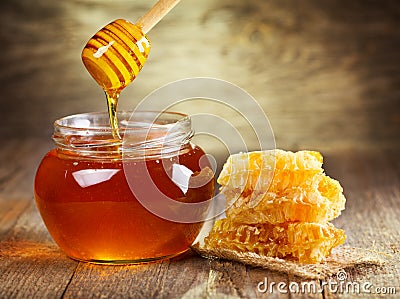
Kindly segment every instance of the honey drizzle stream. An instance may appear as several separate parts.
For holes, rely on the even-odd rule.
[[[118,120],[117,112],[118,100],[120,93],[120,91],[110,90],[112,91],[105,91],[106,96],[110,123],[112,130],[113,139],[114,138],[120,140],[122,139],[119,133]]]

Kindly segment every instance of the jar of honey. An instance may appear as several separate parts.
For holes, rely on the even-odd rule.
[[[108,113],[91,113],[72,115],[55,121],[53,138],[56,146],[46,154],[38,168],[35,179],[34,190],[37,207],[48,230],[55,241],[68,256],[76,260],[100,263],[137,263],[169,258],[186,251],[198,235],[203,223],[199,217],[180,221],[163,213],[156,209],[166,201],[185,205],[185,209],[181,211],[172,206],[175,215],[188,215],[186,208],[192,204],[195,210],[193,215],[205,214],[207,203],[200,208],[196,204],[208,202],[214,196],[214,174],[203,150],[190,142],[193,135],[190,117],[184,114],[169,112],[135,112],[133,118],[131,112],[118,112],[120,139],[116,139],[110,127]]]

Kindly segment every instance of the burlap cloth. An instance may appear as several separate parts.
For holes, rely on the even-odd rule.
[[[192,245],[192,249],[202,256],[210,259],[217,258],[225,259],[240,262],[244,264],[268,269],[298,276],[305,279],[323,279],[327,277],[335,275],[339,270],[344,269],[354,268],[361,265],[375,265],[382,266],[385,262],[385,255],[371,250],[346,246],[340,246],[333,249],[331,254],[324,262],[316,264],[303,264],[293,261],[277,258],[261,256],[255,253],[245,252],[240,252],[229,249],[221,248],[207,248],[201,247],[199,243]]]

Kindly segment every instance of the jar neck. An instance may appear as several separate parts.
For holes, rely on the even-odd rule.
[[[137,111],[133,112],[127,111],[118,112],[119,132],[121,139],[114,138],[112,130],[109,124],[108,113],[89,113],[73,115],[62,118],[58,120],[54,123],[54,130],[53,139],[59,152],[66,156],[95,159],[119,159],[123,158],[132,159],[156,159],[175,155],[184,148],[188,146],[193,135],[190,117],[181,113],[167,112]]]

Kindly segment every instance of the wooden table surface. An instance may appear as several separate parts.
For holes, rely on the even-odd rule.
[[[348,282],[369,283],[371,292],[384,291],[398,293],[381,297],[396,298],[400,296],[400,114],[400,1],[292,0],[269,0],[231,1],[193,0],[184,1],[151,32],[152,50],[149,60],[137,80],[122,93],[121,109],[132,109],[145,95],[164,84],[179,79],[195,76],[217,77],[235,83],[253,95],[270,119],[278,147],[291,150],[314,149],[324,153],[326,173],[342,182],[347,200],[346,209],[333,223],[347,232],[346,244],[384,253],[388,261],[382,266],[365,266],[346,270]],[[51,147],[52,122],[57,118],[74,113],[107,109],[102,92],[86,72],[80,60],[81,49],[91,35],[108,22],[121,17],[135,21],[154,1],[118,0],[57,1],[45,0],[5,0],[0,2],[0,80],[2,95],[0,102],[0,133],[2,137],[0,151],[0,298],[297,298],[377,298],[378,294],[348,294],[326,290],[317,294],[259,293],[256,286],[266,278],[271,282],[300,282],[299,278],[233,262],[217,260],[209,261],[190,252],[178,259],[151,264],[124,266],[102,266],[77,262],[66,257],[53,242],[40,218],[33,200],[33,179],[41,158]],[[218,164],[223,163],[224,156],[216,154]],[[200,103],[190,109],[203,108]],[[315,281],[319,285],[325,281]]]

